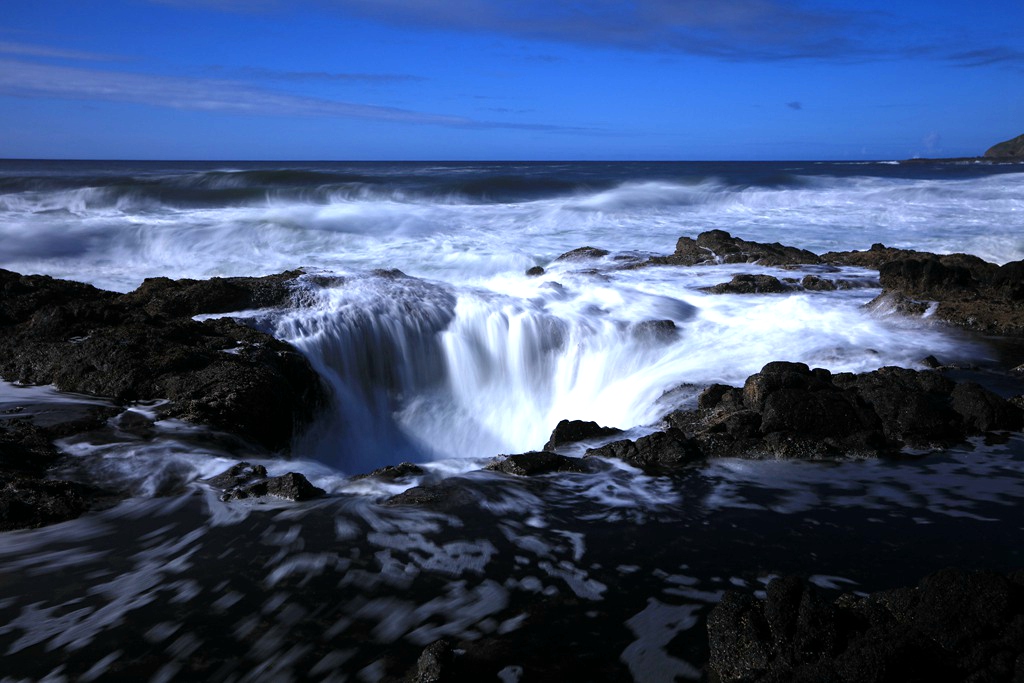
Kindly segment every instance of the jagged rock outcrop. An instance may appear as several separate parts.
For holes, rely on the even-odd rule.
[[[834,375],[826,369],[811,369],[803,363],[772,362],[746,380],[742,389],[718,384],[708,387],[700,396],[697,410],[672,412],[666,418],[670,428],[633,441],[625,440],[587,451],[587,455],[618,458],[647,470],[662,470],[710,457],[827,459],[873,457],[897,454],[904,447],[923,448],[948,446],[964,441],[968,436],[1002,430],[1020,430],[1024,425],[1024,410],[972,382],[957,383],[932,370],[918,371],[890,366],[862,374],[842,373]]]
[[[602,426],[593,421],[573,420],[562,419],[554,428],[548,441],[543,447],[542,451],[553,451],[564,445],[586,440],[611,436],[621,433],[620,429]],[[670,321],[663,321],[671,324],[672,332],[676,326]]]
[[[292,501],[305,501],[324,496],[326,492],[310,483],[302,473],[290,472],[270,478],[265,466],[242,462],[205,481],[210,485],[222,490],[221,500],[230,501],[271,496]]]
[[[912,315],[927,311],[936,318],[958,326],[991,334],[1024,335],[1024,261],[1011,262],[1000,266],[962,255],[942,256],[928,255],[924,257],[893,260],[883,264],[878,271],[884,292],[868,305],[877,308],[890,308]]]
[[[748,594],[730,591],[710,613],[707,624],[710,653],[709,667],[722,683],[761,683],[786,681],[852,683],[894,681],[909,682],[1016,681],[1024,679],[1024,574],[1017,572],[1007,576],[989,572],[944,570],[923,578],[917,586],[877,592],[867,597],[845,594],[831,601],[805,579],[791,576],[775,579],[768,585],[765,600],[757,600]]]
[[[253,306],[281,302],[290,274],[259,278],[195,281],[150,280],[134,292],[122,295],[79,283],[0,270],[0,378],[32,384],[52,384],[61,390],[108,397],[120,402],[166,398],[170,401],[160,409],[160,417],[173,417],[217,427],[276,451],[287,447],[297,426],[310,420],[325,396],[320,380],[305,358],[289,345],[227,318],[196,322],[190,316],[202,312],[221,312],[236,305]]]
[[[722,230],[711,230],[699,234],[696,239],[685,236],[679,238],[674,254],[652,258],[641,265],[681,265],[686,266],[743,263],[757,263],[764,266],[777,266],[801,264],[818,264],[822,262],[819,256],[809,251],[776,243],[760,243],[737,238]]]

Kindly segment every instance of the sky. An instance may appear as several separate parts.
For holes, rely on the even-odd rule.
[[[820,0],[816,2],[771,0],[4,0],[0,21],[0,158],[283,160],[741,160],[893,159],[980,155],[993,144],[1024,132],[1024,3],[1019,0]]]

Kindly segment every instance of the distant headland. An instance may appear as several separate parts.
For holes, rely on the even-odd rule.
[[[924,163],[947,162],[981,162],[990,163],[1013,162],[1024,162],[1024,133],[1014,138],[995,144],[986,151],[983,156],[973,157],[943,158],[917,158],[904,160],[900,163]]]

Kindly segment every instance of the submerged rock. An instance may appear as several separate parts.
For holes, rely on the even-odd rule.
[[[235,304],[280,301],[291,273],[263,278],[234,278],[215,282],[151,280],[134,292],[121,295],[79,283],[0,271],[0,378],[32,384],[53,384],[60,390],[110,397],[119,402],[169,398],[159,410],[160,418],[173,417],[217,427],[274,450],[287,448],[297,426],[309,421],[324,399],[324,390],[314,370],[300,353],[289,345],[227,318],[198,323],[189,317],[198,312],[220,311]]]
[[[585,472],[590,470],[581,459],[564,456],[546,450],[537,452],[531,452],[506,456],[504,459],[488,464],[484,469],[520,476],[531,476],[556,472]]]
[[[739,592],[728,592],[708,616],[709,667],[722,683],[747,683],[775,681],[834,681],[838,683],[860,683],[864,681],[1012,681],[1024,677],[1024,577],[1019,572],[1006,576],[988,572],[945,570],[921,579],[916,587],[881,591],[865,598],[848,594],[830,601],[816,587],[800,577],[782,577],[769,583],[764,601]]]

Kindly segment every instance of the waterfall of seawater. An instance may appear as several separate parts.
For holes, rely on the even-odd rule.
[[[317,458],[345,470],[364,469],[404,460],[483,456],[541,448],[558,419],[590,419],[625,428],[653,420],[652,407],[674,373],[666,359],[678,345],[681,325],[693,315],[693,306],[667,297],[635,294],[636,311],[661,314],[656,320],[632,321],[613,309],[623,301],[608,301],[604,306],[577,300],[557,284],[541,288],[544,294],[527,300],[468,288],[457,293],[449,286],[382,272],[363,278],[338,279],[324,287],[311,281],[308,293],[314,304],[294,309],[277,321],[275,333],[302,348],[334,391],[335,414],[314,430],[303,447],[314,450]]]

